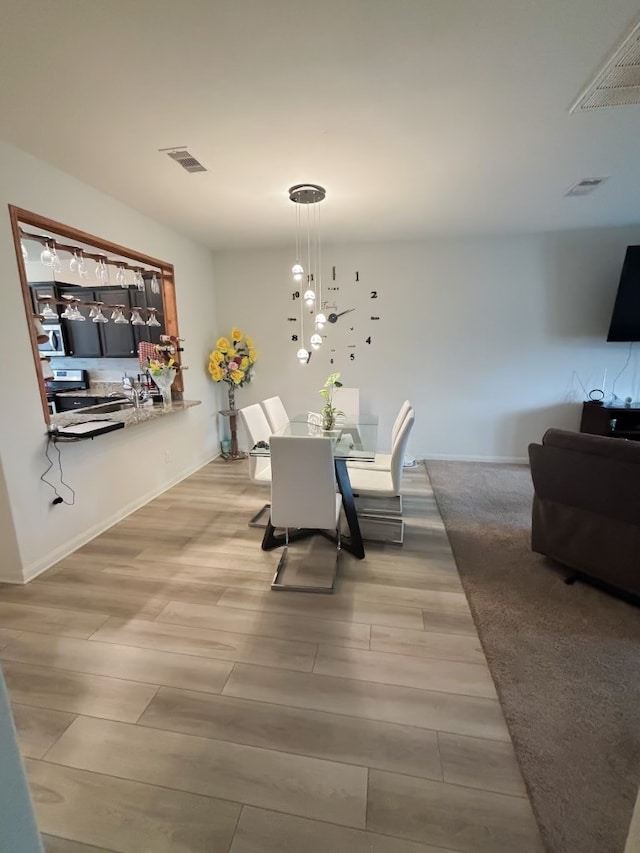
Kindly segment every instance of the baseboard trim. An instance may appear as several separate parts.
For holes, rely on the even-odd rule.
[[[516,464],[529,464],[528,457],[502,456],[486,456],[464,455],[436,454],[430,454],[429,456],[423,457],[422,461],[428,462],[431,461],[458,461],[481,462],[493,463]]]
[[[220,456],[219,452],[214,455],[189,467],[160,487],[149,492],[129,504],[108,518],[86,530],[43,558],[23,567],[24,580],[15,582],[25,584],[33,580],[61,560],[114,525],[145,505]]]

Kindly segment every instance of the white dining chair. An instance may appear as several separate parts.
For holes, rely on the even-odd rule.
[[[272,589],[281,590],[328,593],[333,592],[340,550],[340,532],[339,528],[342,498],[336,491],[336,484],[332,442],[329,437],[281,436],[272,435],[270,442],[272,479],[270,521],[263,540],[263,549],[268,550],[276,546],[276,541],[283,545],[284,549],[271,584]],[[316,533],[327,536],[328,531],[335,531],[335,535],[329,536],[336,544],[335,564],[329,585],[286,584],[282,582],[281,576],[286,566],[290,541],[307,537]],[[284,529],[284,536],[276,537],[275,528]]]
[[[289,417],[280,397],[275,396],[262,401],[262,405],[270,426],[272,433],[278,433],[289,423]]]
[[[272,431],[262,408],[259,404],[253,404],[238,410],[248,436],[251,448],[255,447],[259,442],[269,443]],[[249,476],[252,483],[264,486],[271,486],[271,466],[269,457],[255,456],[249,455]],[[267,502],[249,521],[249,526],[264,528],[266,523],[260,520],[268,510],[270,506]]]
[[[359,388],[347,387],[342,386],[336,389],[333,399],[333,406],[344,413],[341,418],[350,423],[357,423],[359,419],[360,407]]]
[[[393,425],[391,432],[391,453],[376,453],[374,461],[351,461],[347,463],[349,470],[356,468],[361,468],[365,470],[390,470],[391,465],[392,453],[401,427],[406,417],[413,409],[409,400],[405,400],[399,410]]]
[[[391,456],[390,470],[374,469],[349,469],[349,478],[356,501],[358,517],[364,519],[383,519],[400,522],[400,535],[392,540],[400,544],[403,540],[404,526],[402,519],[402,497],[400,493],[402,479],[404,455],[415,418],[414,412],[410,411],[405,418],[398,432]],[[377,507],[376,501],[384,498]]]

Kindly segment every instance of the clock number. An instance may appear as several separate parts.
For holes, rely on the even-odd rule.
[[[378,294],[377,291],[374,290],[370,292],[370,297],[371,299],[375,299],[378,298]]]
[[[355,353],[350,353],[350,359],[351,361],[355,361]]]
[[[334,364],[334,359],[332,358],[334,357],[330,358],[330,364]]]
[[[300,298],[300,292],[298,291],[294,291],[292,295],[292,298],[295,302],[295,300]]]
[[[355,273],[355,281],[358,282],[359,282],[359,273],[357,270]]]
[[[289,322],[296,322],[297,318],[293,317],[289,317],[287,318]]]
[[[372,340],[370,336],[364,341],[368,344],[371,344]]]
[[[375,321],[380,320],[380,317],[378,316],[372,316],[369,318],[373,321]]]
[[[298,336],[297,334],[293,334],[291,337],[291,340],[295,342],[296,341],[298,341]]]

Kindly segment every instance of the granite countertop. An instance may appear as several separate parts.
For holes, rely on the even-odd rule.
[[[93,406],[83,409],[76,409],[72,411],[50,415],[50,425],[59,427],[91,421],[106,421],[123,423],[126,428],[149,422],[165,416],[181,412],[201,404],[201,401],[182,400],[184,401],[173,401],[171,408],[164,409],[163,405],[144,404],[137,408],[131,405],[115,411],[104,411],[110,404],[103,406]],[[120,401],[114,399],[113,403],[116,404]]]
[[[67,391],[57,391],[55,396],[68,397],[80,397],[85,396],[98,397],[102,396],[104,397],[112,395],[117,396],[124,396],[124,390],[121,382],[116,382],[94,381],[89,388]]]

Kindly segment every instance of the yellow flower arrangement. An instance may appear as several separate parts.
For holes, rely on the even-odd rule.
[[[253,367],[258,357],[251,338],[245,336],[239,328],[234,327],[231,332],[230,339],[224,336],[217,339],[216,348],[210,353],[208,368],[211,378],[216,382],[224,381],[232,388],[241,387],[246,383],[250,382],[253,374]]]
[[[172,356],[167,362],[156,359],[148,359],[148,369],[152,377],[163,376],[168,376],[172,374],[169,372],[173,370],[173,375],[175,375],[175,370],[173,367],[175,360]]]

